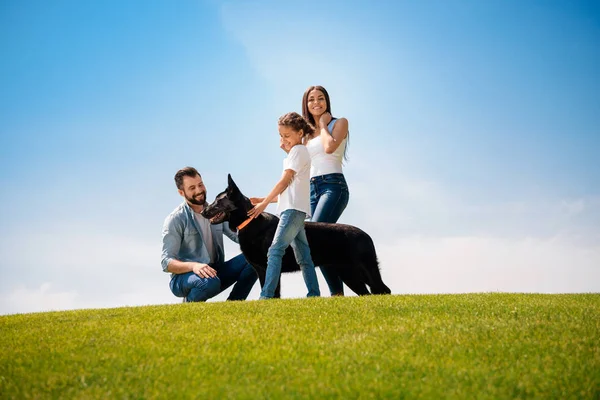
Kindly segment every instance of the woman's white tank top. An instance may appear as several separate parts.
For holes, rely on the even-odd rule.
[[[347,137],[343,139],[339,147],[332,154],[327,154],[324,149],[320,135],[307,142],[306,147],[310,155],[311,161],[310,177],[312,177],[334,173],[342,173],[342,162],[347,141]],[[334,119],[329,123],[328,128],[330,135],[337,119]]]

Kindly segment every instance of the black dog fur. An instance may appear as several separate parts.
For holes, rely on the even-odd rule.
[[[326,266],[336,268],[343,282],[358,295],[379,294],[391,294],[390,290],[381,279],[375,248],[371,237],[360,229],[350,225],[313,222],[305,222],[305,228],[313,261],[316,266]],[[267,253],[273,239],[279,220],[277,216],[264,212],[238,232],[240,247],[246,259],[255,269],[262,287],[265,281],[267,262]],[[253,206],[248,198],[244,196],[228,174],[228,188],[216,196],[215,201],[206,207],[202,213],[204,217],[212,219],[212,223],[221,223],[227,220],[233,231],[248,218],[247,213]],[[288,247],[282,261],[282,272],[291,272],[301,270],[294,257],[292,248]],[[280,286],[278,285],[275,296],[280,298]],[[367,284],[372,291],[367,290]]]

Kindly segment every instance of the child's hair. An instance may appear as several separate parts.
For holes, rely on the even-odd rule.
[[[297,131],[303,130],[303,136],[310,135],[316,130],[304,117],[299,114],[295,112],[290,112],[281,116],[278,121],[278,125],[290,127]]]

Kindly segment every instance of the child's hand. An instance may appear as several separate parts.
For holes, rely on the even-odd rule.
[[[286,152],[287,153],[289,153],[289,149],[287,149],[285,143],[284,145],[283,139],[280,139],[280,148]]]
[[[255,206],[264,200],[264,198],[254,197],[250,197],[251,204]]]
[[[254,218],[258,217],[266,208],[268,204],[268,203],[263,200],[250,210],[249,209],[248,215],[249,217]]]

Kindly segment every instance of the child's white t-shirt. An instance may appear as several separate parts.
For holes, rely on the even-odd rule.
[[[304,145],[299,144],[292,147],[287,156],[283,161],[283,170],[292,169],[295,174],[290,184],[279,196],[278,200],[277,213],[280,214],[284,211],[290,209],[298,210],[304,212],[310,217],[310,185],[309,178],[311,162],[309,153]]]

